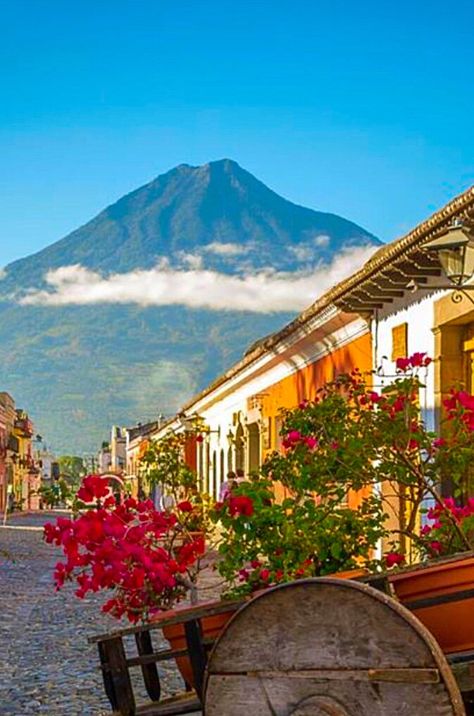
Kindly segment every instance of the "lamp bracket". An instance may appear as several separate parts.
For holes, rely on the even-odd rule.
[[[443,290],[452,291],[451,300],[455,303],[460,303],[464,297],[468,298],[474,305],[474,299],[469,292],[474,291],[474,284],[471,284],[463,286],[457,286],[453,284],[435,285],[420,285],[415,281],[410,281],[409,287],[412,292],[416,292],[418,290],[432,291]]]

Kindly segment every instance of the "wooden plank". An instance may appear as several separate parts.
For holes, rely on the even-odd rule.
[[[432,716],[465,716],[461,695],[447,662],[434,638],[411,613],[389,596],[362,583],[334,578],[302,580],[265,591],[243,607],[228,625],[217,641],[209,659],[205,692],[205,716],[258,716],[328,714],[339,716],[365,714],[372,716],[413,716],[427,712]]]
[[[122,638],[118,637],[102,644],[102,651],[104,658],[103,667],[107,672],[113,695],[114,702],[113,707],[117,711],[123,716],[135,716],[135,701],[129,673],[126,662],[126,658]]]
[[[144,683],[147,693],[152,701],[159,701],[161,694],[161,687],[158,673],[155,662],[140,663]],[[140,632],[134,635],[138,652],[142,658],[153,655],[153,647],[150,632]]]
[[[152,663],[157,663],[175,658],[179,656],[185,656],[188,652],[187,647],[182,649],[171,649],[154,652],[148,655],[127,658],[127,664],[130,668]],[[203,638],[202,643],[209,649],[214,644],[215,640],[210,638]]]
[[[118,709],[118,702],[115,693],[113,681],[110,672],[107,659],[107,646],[99,642],[97,646],[98,646],[99,657],[101,665],[104,687],[105,691],[113,710]]]
[[[206,692],[205,716],[294,716],[299,713],[308,716],[390,716],[452,716],[458,714],[466,715],[462,706],[455,712],[448,694],[441,683],[436,684],[372,683],[347,681],[329,682],[314,680],[298,680],[282,677],[275,679],[247,679],[243,676],[238,679],[230,679],[226,676],[211,675]]]
[[[345,681],[349,680],[354,681],[420,684],[425,683],[439,683],[440,679],[439,671],[435,669],[411,669],[345,669],[341,670],[321,669],[312,669],[293,671],[269,671],[261,670],[241,673],[226,671],[224,675],[230,678],[246,676],[250,678],[266,679],[279,678],[308,679],[316,680]]]
[[[173,624],[184,623],[191,619],[198,619],[207,616],[217,615],[232,610],[236,611],[246,602],[243,600],[231,600],[212,603],[208,603],[183,610],[180,614],[179,609],[175,616],[164,618],[138,626],[117,630],[103,634],[90,636],[87,641],[90,643],[95,643],[129,635],[133,635],[145,631],[151,631],[156,629],[160,629],[164,626]]]
[[[185,623],[185,633],[189,657],[191,664],[193,673],[195,690],[199,698],[202,699],[203,690],[204,674],[207,662],[207,654],[203,642],[201,626],[199,620],[193,620]]]
[[[191,693],[172,697],[163,700],[158,704],[148,704],[137,708],[136,716],[178,716],[182,714],[191,714],[200,713],[201,709],[200,702],[195,693]]]

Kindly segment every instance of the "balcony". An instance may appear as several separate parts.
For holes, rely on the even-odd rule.
[[[26,417],[20,417],[15,420],[15,429],[24,437],[31,437],[33,434],[33,425],[31,421]]]

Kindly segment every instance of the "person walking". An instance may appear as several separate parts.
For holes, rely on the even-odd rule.
[[[229,471],[226,476],[226,480],[221,483],[219,494],[219,501],[224,502],[230,495],[233,488],[238,484],[237,477],[236,473],[233,471]]]

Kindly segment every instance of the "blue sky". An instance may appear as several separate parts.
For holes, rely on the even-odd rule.
[[[282,195],[298,203],[347,216],[387,241],[400,235],[474,181],[474,94],[472,89],[474,5],[466,0],[453,5],[439,0],[395,3],[300,0],[229,1],[225,0],[84,0],[0,1],[2,21],[0,57],[0,266],[39,249],[65,235],[123,194],[181,162],[197,164],[230,156]]]

